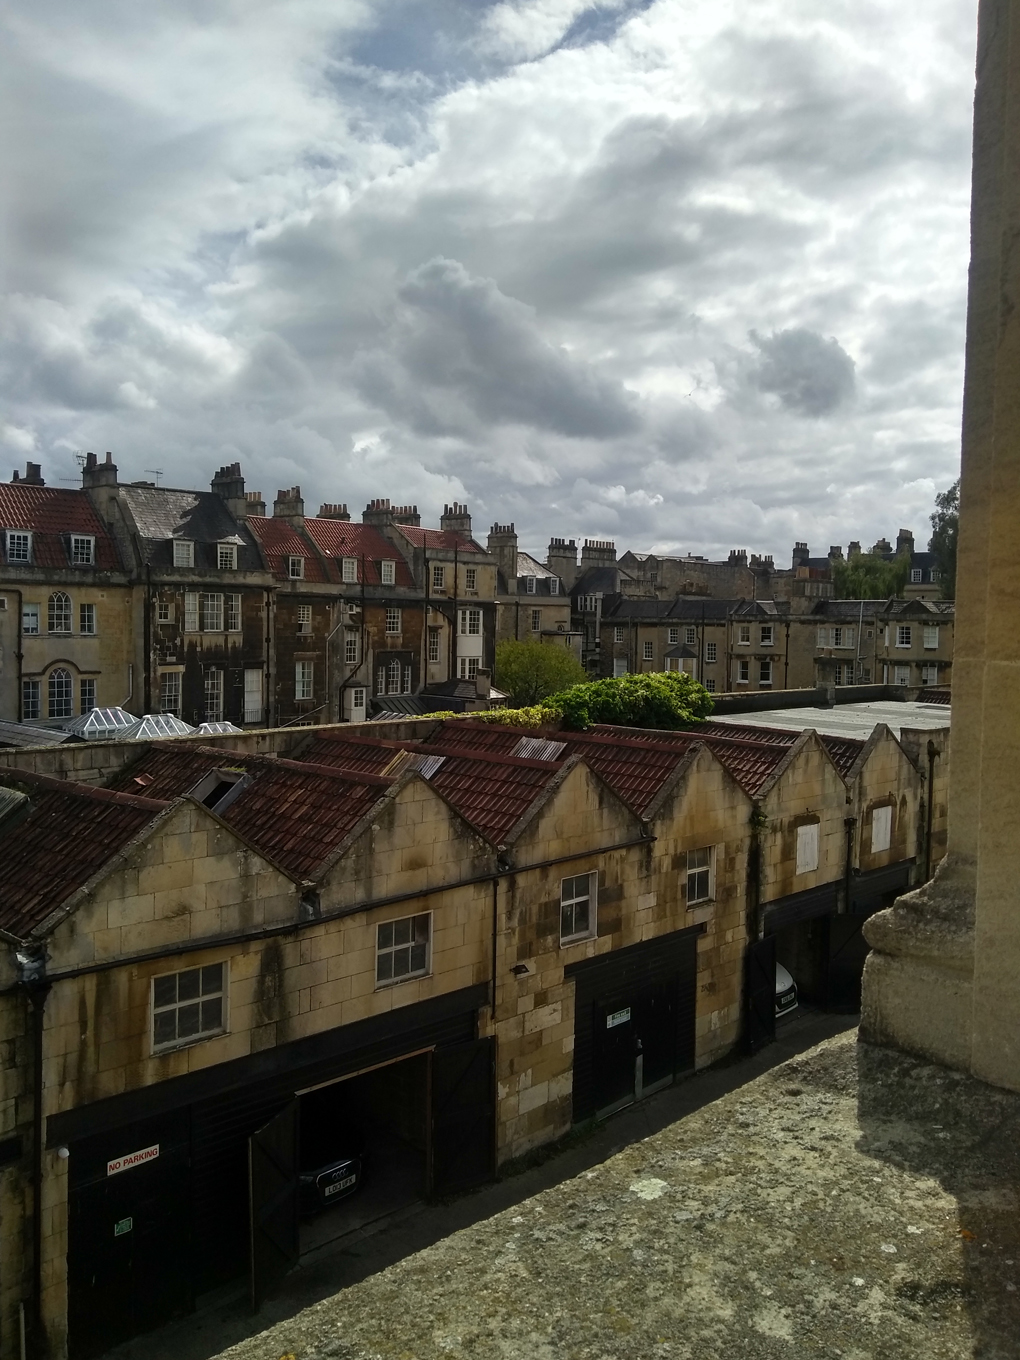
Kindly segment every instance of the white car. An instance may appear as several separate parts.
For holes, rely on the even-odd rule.
[[[797,987],[792,977],[783,965],[777,962],[775,973],[775,1016],[779,1018],[792,1012],[798,1005]]]

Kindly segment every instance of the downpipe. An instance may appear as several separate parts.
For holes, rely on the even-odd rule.
[[[43,1124],[43,1088],[45,1004],[52,986],[46,975],[45,947],[32,942],[24,942],[15,953],[19,984],[26,996],[30,1015],[30,1028],[32,1036],[32,1079],[31,1200],[31,1275],[28,1317],[27,1356],[30,1360],[45,1360],[46,1342],[43,1320],[42,1292]]]

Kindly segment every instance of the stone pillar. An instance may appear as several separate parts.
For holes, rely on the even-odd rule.
[[[972,194],[972,228],[963,424],[961,505],[952,714],[948,853],[932,881],[868,921],[864,932],[873,949],[865,968],[861,1037],[916,1052],[1011,1089],[1020,1090],[1020,716],[1020,569],[1017,528],[1020,516],[1020,253],[1014,248],[1020,237],[1020,0],[980,0]]]

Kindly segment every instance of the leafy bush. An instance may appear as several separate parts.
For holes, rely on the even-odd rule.
[[[703,720],[712,711],[713,701],[705,689],[684,672],[672,671],[636,674],[578,684],[546,700],[543,707],[547,712],[562,715],[564,728],[582,730],[592,725],[602,723],[625,726],[672,729]]]
[[[535,705],[551,695],[585,681],[586,673],[574,654],[561,644],[507,640],[497,644],[495,658],[495,682],[498,688],[506,692],[514,704],[524,707]]]
[[[501,708],[486,711],[430,715],[438,717],[458,717],[491,724],[527,728],[537,728],[550,723],[558,723],[559,715],[541,704],[517,709]]]

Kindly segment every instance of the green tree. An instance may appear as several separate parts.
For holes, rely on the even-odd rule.
[[[581,730],[598,723],[651,728],[674,729],[703,720],[712,710],[713,702],[707,690],[686,673],[673,671],[642,673],[578,684],[548,699],[545,706],[562,716],[564,728]]]
[[[836,597],[840,599],[886,599],[902,595],[910,570],[910,559],[906,554],[889,559],[870,553],[855,554],[846,561],[837,560],[833,566],[833,577]]]
[[[953,485],[936,495],[936,510],[930,517],[933,533],[928,545],[929,551],[935,556],[940,576],[942,598],[950,600],[955,599],[955,589],[959,520],[959,504],[960,480],[958,479]]]
[[[531,641],[523,642],[509,640],[497,643],[495,659],[495,684],[507,693],[516,706],[532,706],[551,695],[583,681],[587,675],[573,654],[563,646]]]

